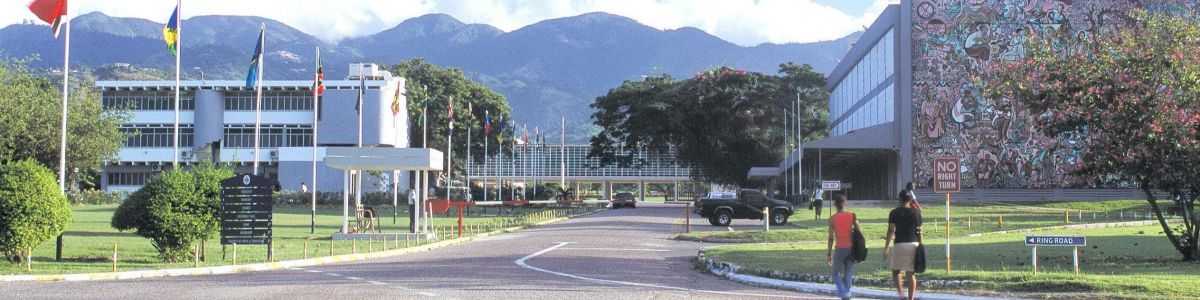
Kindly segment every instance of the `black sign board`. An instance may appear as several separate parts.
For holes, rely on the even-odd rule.
[[[222,180],[221,233],[221,244],[270,244],[272,231],[272,200],[273,184],[271,180],[267,178],[248,174],[238,174],[237,176]]]

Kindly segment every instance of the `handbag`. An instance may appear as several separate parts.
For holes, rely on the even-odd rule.
[[[923,243],[919,243],[915,251],[914,258],[913,263],[914,261],[914,273],[924,273],[926,270],[926,258],[925,249]]]
[[[856,215],[852,214],[853,221],[851,230],[852,250],[852,257],[857,262],[862,262],[866,260],[868,256],[868,250],[866,246],[865,238],[862,234],[860,229],[857,224]]]

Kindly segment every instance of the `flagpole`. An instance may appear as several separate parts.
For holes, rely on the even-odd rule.
[[[522,170],[523,198],[528,200],[528,152],[528,139],[527,124],[525,124],[523,128],[525,139],[524,137],[524,142],[522,145]]]
[[[65,196],[66,186],[66,143],[68,102],[69,70],[70,28],[70,20],[64,10],[64,14],[60,17],[64,19],[65,25],[64,63],[63,72],[63,82],[62,87],[63,91],[62,108],[60,157],[59,164],[59,175],[60,193]]]
[[[263,67],[263,60],[265,59],[265,55],[261,55],[258,59],[258,72],[256,80],[256,84],[255,135],[254,141],[255,155],[253,163],[253,175],[258,175],[258,166],[261,155],[260,150],[260,137],[261,133],[260,129],[261,125],[261,87],[262,79],[265,74]],[[263,46],[262,53],[266,54],[265,45],[265,22],[262,25],[262,32],[259,43]]]
[[[516,162],[517,153],[515,147],[515,132],[516,134],[515,120],[511,121],[512,135],[513,139],[510,148],[514,155],[510,160],[510,199],[515,201],[516,200],[515,196],[516,168],[515,160]]]
[[[318,117],[319,97],[318,92],[322,83],[321,73],[320,51],[319,46],[315,48],[318,66],[317,74],[314,74],[313,101],[313,122],[312,128],[313,132],[312,151],[312,184],[311,207],[311,211],[310,234],[315,233],[315,221],[317,186],[317,159]]]
[[[484,160],[485,158],[483,169],[484,182],[483,184],[484,200],[486,203],[488,196],[488,160],[489,156],[488,149],[488,142],[490,139],[488,136],[491,130],[485,127],[485,133],[484,140],[485,138]],[[490,113],[484,112],[488,117],[486,122],[490,122]],[[490,126],[490,124],[485,124],[485,126]]]
[[[446,189],[446,199],[448,202],[451,198],[450,193],[451,193],[452,171],[452,143],[453,127],[452,96],[449,96],[448,103],[450,111],[448,116],[449,130],[447,137],[447,148]]]
[[[565,117],[562,117],[560,135],[560,151],[561,155],[560,168],[560,188],[566,191],[565,180],[566,165],[565,144]]]
[[[176,58],[175,62],[176,66],[175,79],[174,131],[174,147],[172,168],[178,168],[179,149],[180,137],[179,120],[180,116],[180,66],[182,50],[180,36],[181,38],[181,17],[179,14],[181,10],[181,0],[177,0],[177,9],[175,13],[176,30],[175,34],[176,38]]]
[[[468,125],[466,159],[465,158],[466,165],[466,182],[467,192],[468,198],[470,198],[472,185],[470,181],[471,175],[471,158],[472,160],[471,151],[471,136],[473,124],[469,120]],[[473,116],[471,104],[468,102],[468,119],[473,121]],[[468,199],[473,202],[474,199]]]

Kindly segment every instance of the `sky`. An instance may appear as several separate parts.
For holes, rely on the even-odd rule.
[[[693,26],[737,45],[752,46],[764,43],[812,42],[836,39],[869,26],[888,4],[899,0],[451,0],[444,1],[424,0],[189,0],[184,2],[181,12],[184,19],[200,15],[256,15],[276,20],[331,42],[349,37],[373,34],[394,27],[406,19],[433,13],[445,13],[465,23],[489,24],[507,32],[544,20],[573,16],[593,12],[604,12],[628,17],[648,26],[664,30]],[[76,15],[99,11],[111,16],[141,18],[165,24],[176,1],[164,0],[70,0],[69,14]],[[32,0],[0,0],[0,27],[37,19],[26,7]]]

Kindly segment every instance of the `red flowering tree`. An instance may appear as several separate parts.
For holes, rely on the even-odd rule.
[[[1080,136],[1086,150],[1082,160],[1071,172],[1098,185],[1115,182],[1133,183],[1143,191],[1167,237],[1187,262],[1200,258],[1197,246],[1198,234],[1194,203],[1200,195],[1200,108],[1200,22],[1167,15],[1136,11],[1129,14],[1124,27],[1108,36],[1094,36],[1082,41],[1072,37],[1051,37],[1026,43],[1026,57],[1017,61],[996,64],[991,67],[991,78],[974,78],[985,85],[984,94],[993,99],[1011,98],[1026,105],[1043,133],[1051,137]],[[1163,207],[1153,194],[1158,189],[1171,195],[1184,221],[1173,228],[1164,216]],[[1079,42],[1079,47],[1062,46]]]

